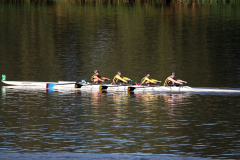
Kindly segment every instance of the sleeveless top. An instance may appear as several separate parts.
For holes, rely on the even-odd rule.
[[[171,84],[173,83],[171,80],[167,79],[171,77],[170,75],[169,77],[168,76],[164,83],[164,86],[168,86],[166,85]],[[171,79],[177,80],[177,78],[175,77]]]
[[[95,78],[93,78],[97,75],[94,74],[91,78],[90,81],[94,81]],[[101,78],[101,76],[97,76],[99,78]]]

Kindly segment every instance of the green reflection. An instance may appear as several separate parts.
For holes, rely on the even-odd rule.
[[[96,69],[101,70],[103,74],[109,77],[113,77],[117,70],[121,69],[126,75],[131,75],[136,82],[140,81],[146,71],[151,71],[155,78],[163,81],[168,76],[171,71],[178,72],[179,78],[188,80],[190,86],[219,86],[240,87],[230,79],[236,73],[240,72],[237,70],[239,57],[236,51],[240,49],[238,43],[240,33],[235,26],[239,26],[239,4],[234,2],[228,3],[213,3],[216,1],[203,2],[198,1],[190,3],[188,1],[172,3],[159,2],[141,3],[137,1],[131,5],[123,1],[118,1],[103,3],[96,1],[60,1],[36,2],[26,1],[18,3],[13,2],[1,1],[0,5],[1,17],[0,35],[1,63],[1,67],[11,80],[29,80],[46,81],[69,80],[88,79],[91,75],[92,71]],[[223,6],[225,12],[220,11]],[[216,77],[218,81],[213,81]]]

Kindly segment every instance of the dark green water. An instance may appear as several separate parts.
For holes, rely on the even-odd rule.
[[[188,81],[188,86],[205,87],[233,87],[240,88],[240,4],[235,1],[227,2],[177,2],[165,3],[161,2],[141,3],[115,2],[95,3],[75,1],[25,2],[18,2],[0,1],[0,74],[7,74],[7,80],[14,80],[51,81],[89,79],[95,69],[100,70],[102,75],[111,78],[115,75],[117,70],[122,70],[124,75],[139,83],[146,71],[150,71],[153,78],[164,81],[171,71],[175,71],[178,78]],[[239,95],[227,94],[195,94],[137,93],[132,94],[108,92],[104,93],[94,92],[81,92],[73,93],[58,91],[7,89],[2,88],[0,104],[0,152],[47,152],[120,153],[151,153],[155,154],[236,159],[240,157],[240,114]]]

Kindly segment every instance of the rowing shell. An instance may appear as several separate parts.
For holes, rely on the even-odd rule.
[[[236,93],[240,93],[240,89],[228,89],[205,87],[199,87],[179,86],[149,86],[125,85],[121,85],[101,84],[95,84],[77,83],[74,81],[68,81],[48,82],[44,82],[24,81],[2,81],[3,83],[11,85],[24,86],[36,86],[33,88],[43,88],[52,89],[50,88],[57,89],[74,89],[79,90],[77,89],[84,90],[98,90],[119,91],[135,91],[133,92],[142,91],[150,91],[169,92],[219,92]]]

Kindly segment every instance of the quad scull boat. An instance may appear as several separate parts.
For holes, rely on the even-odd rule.
[[[132,91],[136,92],[141,91],[148,91],[169,92],[217,92],[236,93],[240,93],[240,89],[227,89],[219,88],[203,87],[199,87],[179,86],[160,86],[156,85],[154,86],[134,85],[128,85],[98,84],[87,84],[86,82],[82,82],[68,81],[48,82],[44,82],[24,81],[6,81],[3,77],[2,82],[9,85],[24,86],[34,86],[34,88],[58,89],[64,89],[85,90],[97,90],[118,91]]]

